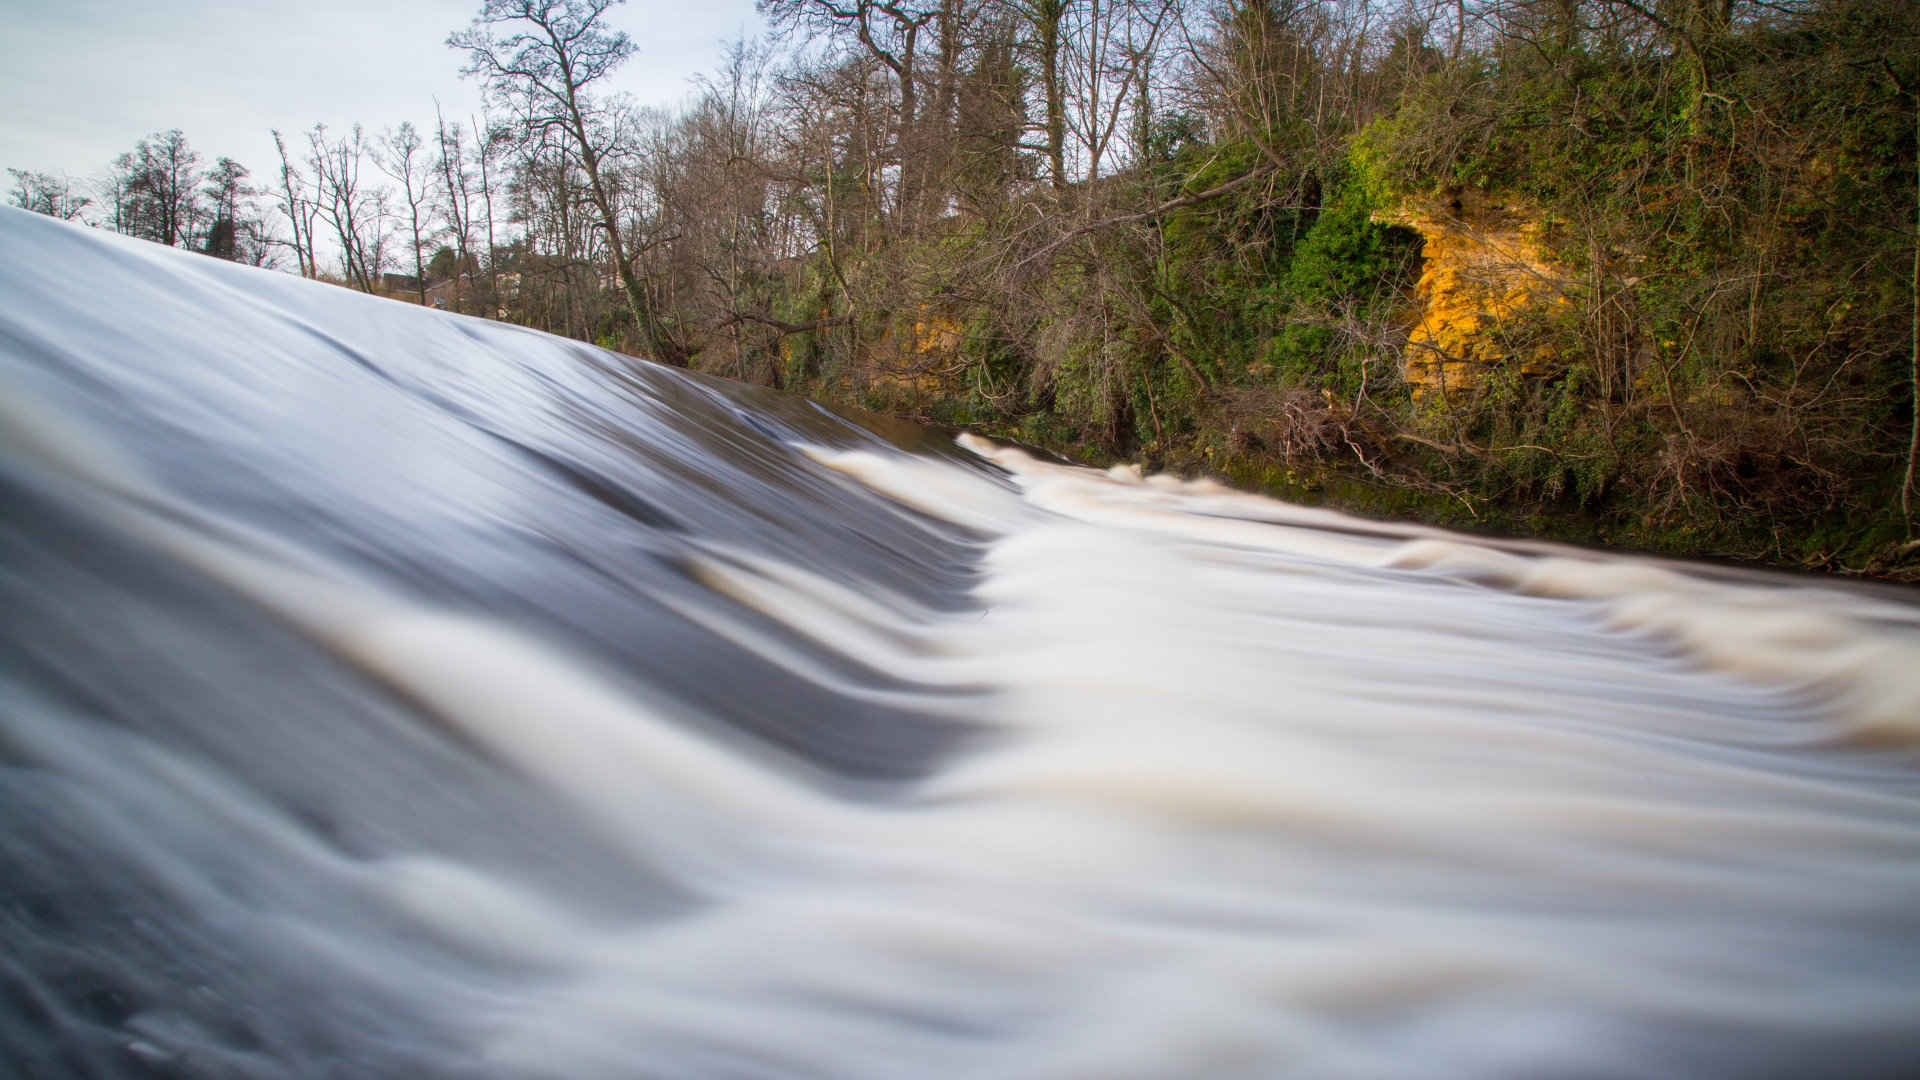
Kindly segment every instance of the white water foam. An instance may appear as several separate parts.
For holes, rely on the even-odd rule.
[[[1868,927],[1898,924],[1920,885],[1920,839],[1910,760],[1828,756],[1822,744],[1904,730],[1886,721],[1917,654],[1912,637],[1874,622],[1889,606],[1830,590],[1779,585],[1761,591],[1779,626],[1736,639],[1802,647],[1754,665],[1694,636],[1743,588],[1597,558],[1552,564],[1501,552],[1465,568],[1472,541],[1415,539],[1294,534],[1328,526],[1327,514],[1013,459],[1024,511],[994,484],[927,461],[818,457],[924,512],[995,533],[974,612],[945,617],[851,594],[798,568],[717,558],[702,574],[729,598],[926,686],[990,685],[973,707],[991,734],[900,803],[857,815],[800,814],[808,827],[780,834],[827,869],[767,878],[691,918],[612,933],[570,979],[496,1017],[495,1063],[545,1076],[716,1070],[787,1075],[1168,1076],[1668,1075],[1677,1070],[1766,1072],[1773,1045],[1885,1040],[1920,1011],[1920,989],[1904,962],[1875,956]],[[1695,627],[1632,618],[1655,596]],[[1836,648],[1864,666],[1832,667]]]

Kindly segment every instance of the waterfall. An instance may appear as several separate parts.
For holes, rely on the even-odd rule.
[[[1093,469],[639,362],[573,342],[0,210],[0,956],[0,1057],[21,1077],[1185,1077],[1904,1076],[1920,1065],[1920,609],[1906,591],[1447,533],[1270,501],[1197,480]]]

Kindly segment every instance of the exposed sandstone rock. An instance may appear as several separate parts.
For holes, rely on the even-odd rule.
[[[965,328],[953,315],[933,310],[923,303],[910,327],[910,335],[898,333],[889,326],[868,358],[872,367],[868,380],[876,387],[898,392],[939,393],[949,389],[949,381],[958,369],[965,338]]]
[[[1547,348],[1518,346],[1508,331],[1516,316],[1547,303],[1568,303],[1560,288],[1567,275],[1547,256],[1540,217],[1476,191],[1461,191],[1439,199],[1406,205],[1378,216],[1379,220],[1413,229],[1423,237],[1423,271],[1415,287],[1415,308],[1402,368],[1417,401],[1436,391],[1443,395],[1472,389],[1495,367],[1517,365],[1521,374],[1544,374],[1554,369],[1557,359]]]

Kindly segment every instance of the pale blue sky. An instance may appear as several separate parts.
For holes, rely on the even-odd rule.
[[[236,158],[265,183],[278,168],[269,130],[277,126],[295,147],[314,122],[343,130],[358,121],[374,134],[407,119],[429,131],[436,94],[450,119],[465,116],[479,105],[478,88],[458,74],[462,59],[443,44],[448,33],[466,26],[481,5],[475,0],[0,0],[6,59],[0,65],[0,167],[65,172],[81,178],[104,173],[112,159],[150,132],[179,126],[207,164],[222,155]],[[612,85],[647,105],[676,106],[689,93],[691,78],[716,66],[722,42],[760,31],[752,0],[631,0],[609,11],[611,25],[628,32],[640,48]]]

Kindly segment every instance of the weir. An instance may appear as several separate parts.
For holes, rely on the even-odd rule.
[[[517,328],[380,299],[0,210],[0,1061],[19,1076],[828,1076],[1910,1076],[1920,1060],[1920,610],[1905,593],[1440,532],[1279,503],[1200,481],[1088,470],[664,368]]]

